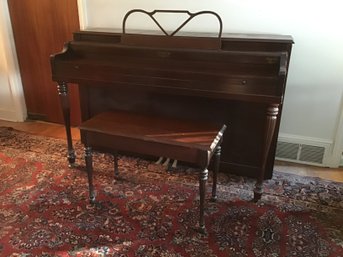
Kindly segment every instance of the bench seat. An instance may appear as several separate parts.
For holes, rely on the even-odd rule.
[[[200,200],[200,215],[199,226],[201,231],[205,232],[204,215],[205,184],[208,177],[208,172],[207,168],[212,156],[216,155],[212,194],[212,199],[216,199],[216,178],[219,167],[220,151],[220,145],[226,126],[222,125],[169,118],[169,117],[154,116],[123,111],[112,111],[99,114],[80,124],[81,140],[85,147],[85,155],[88,177],[91,203],[95,201],[95,197],[92,174],[93,170],[92,157],[92,149],[100,149],[111,153],[119,151],[122,151],[155,156],[161,156],[182,161],[196,165],[200,170],[199,176]]]

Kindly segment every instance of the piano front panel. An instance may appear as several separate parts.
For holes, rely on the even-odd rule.
[[[262,148],[265,139],[266,111],[271,104],[278,104],[280,111],[277,117],[276,128],[267,160],[265,178],[270,178],[272,173],[283,98],[291,49],[293,41],[288,37],[255,38],[249,36],[222,38],[221,49],[214,50],[198,49],[179,49],[129,46],[121,44],[121,34],[111,33],[77,32],[65,52],[52,57],[52,66],[53,80],[60,82],[73,82],[79,84],[81,101],[82,120],[85,120],[100,112],[116,109],[159,114],[203,121],[215,121],[229,124],[223,141],[221,170],[228,172],[256,177],[261,173],[263,153]]]
[[[206,122],[206,121],[217,122],[228,124],[228,129],[225,134],[223,143],[222,160],[221,170],[228,172],[255,177],[260,172],[261,160],[261,146],[264,139],[264,123],[266,104],[235,101],[228,101],[195,96],[163,94],[159,92],[137,91],[128,90],[124,88],[115,88],[104,85],[95,87],[91,85],[80,84],[80,95],[87,95],[88,109],[83,108],[85,120],[99,113],[110,110],[121,110],[152,114],[164,115],[171,117],[201,121]],[[271,176],[272,168],[266,176]],[[272,159],[268,165],[273,165]]]
[[[105,51],[103,45],[91,44],[87,53],[84,44],[73,44],[70,51],[79,53],[55,63],[53,76],[56,80],[60,80],[77,83],[81,82],[106,83],[116,86],[133,88],[139,90],[149,90],[153,91],[160,90],[166,93],[170,92],[173,94],[207,96],[219,99],[245,100],[259,102],[280,102],[284,89],[285,76],[280,74],[282,53],[276,53],[272,54],[265,52],[254,53],[199,50],[195,51],[150,49],[142,48],[130,48],[120,45],[113,45],[104,47],[112,54],[104,56],[100,55]],[[96,66],[96,72],[93,71]]]

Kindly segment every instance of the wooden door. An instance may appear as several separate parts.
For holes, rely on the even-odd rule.
[[[61,51],[65,42],[71,40],[73,32],[79,30],[79,24],[77,4],[77,0],[8,0],[8,3],[16,47],[24,91],[26,104],[29,118],[42,120],[59,123],[63,123],[63,119],[56,84],[52,81],[49,55]],[[72,113],[71,118],[73,126],[80,123],[80,116],[78,90],[76,85],[71,85],[69,92]]]

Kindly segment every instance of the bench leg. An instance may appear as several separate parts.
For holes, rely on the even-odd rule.
[[[119,176],[118,160],[118,154],[117,152],[113,154],[114,164],[114,174],[115,176]]]
[[[199,228],[201,233],[206,234],[206,230],[205,226],[204,215],[205,195],[206,189],[206,182],[208,178],[208,169],[206,168],[200,172],[199,177],[199,184],[200,202],[199,221]]]
[[[220,162],[221,150],[221,146],[218,146],[215,150],[214,154],[215,160],[214,164],[213,177],[212,194],[211,201],[215,202],[217,199],[217,178],[219,170]]]
[[[92,155],[92,151],[91,147],[85,147],[85,157],[86,167],[88,178],[89,191],[89,195],[90,203],[94,203],[95,201],[95,194],[93,184],[93,172]]]

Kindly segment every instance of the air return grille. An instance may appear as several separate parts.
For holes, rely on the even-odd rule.
[[[307,145],[301,145],[300,144],[301,148],[299,159],[301,161],[311,162],[318,163],[322,163],[324,155],[325,148],[323,147]]]
[[[317,146],[302,144],[286,142],[278,141],[277,145],[276,154],[276,158],[280,159],[293,161],[298,162],[318,164],[323,164],[324,155],[325,151],[325,147],[321,146]]]
[[[276,156],[280,158],[287,159],[297,160],[298,156],[298,154],[299,144],[290,143],[286,142],[279,142],[277,143]]]

